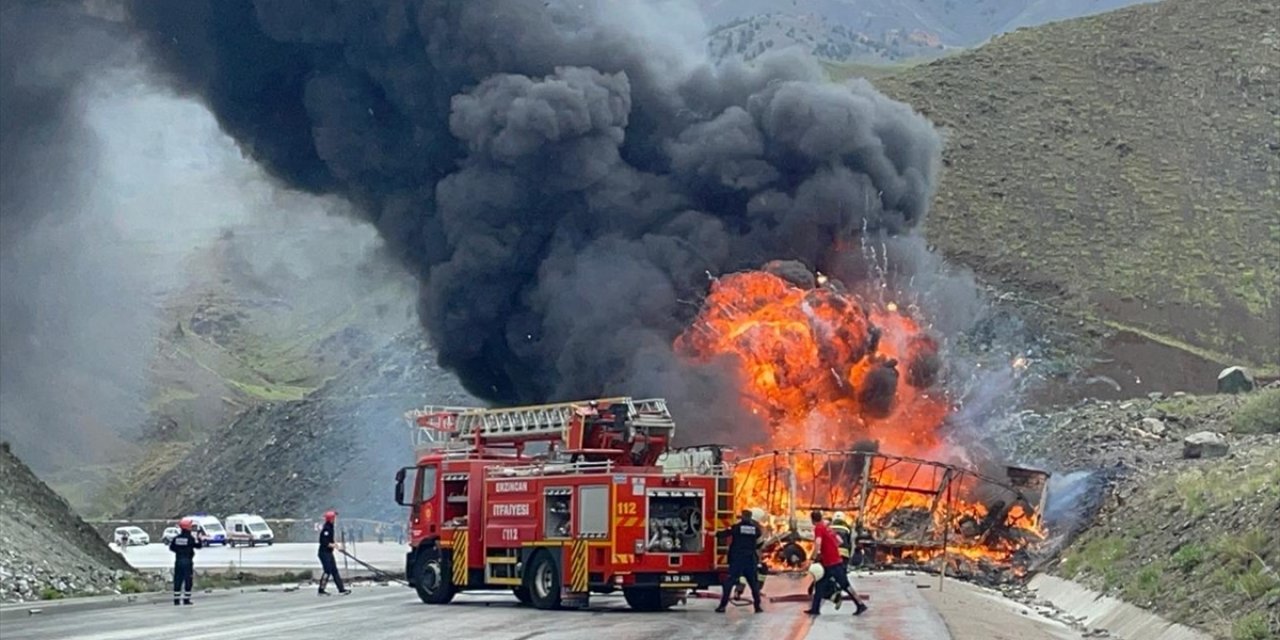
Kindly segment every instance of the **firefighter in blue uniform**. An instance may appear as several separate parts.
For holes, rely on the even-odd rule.
[[[331,510],[324,513],[325,523],[322,528],[319,537],[319,543],[318,556],[322,565],[322,575],[319,582],[318,595],[329,595],[326,589],[329,578],[332,577],[334,583],[341,595],[346,595],[350,593],[350,589],[345,589],[337,567],[334,550],[341,547],[334,539],[335,523],[338,512]]]
[[[194,558],[195,550],[202,547],[201,539],[192,534],[192,520],[188,518],[182,518],[179,523],[180,533],[170,541],[169,548],[175,555],[173,605],[192,605],[191,596],[194,572]]]
[[[760,525],[753,519],[751,510],[742,510],[740,521],[728,529],[716,533],[717,538],[731,538],[728,554],[729,569],[728,578],[723,586],[721,601],[715,612],[721,613],[725,611],[733,589],[740,579],[745,579],[752,592],[755,613],[762,613],[760,587],[757,563],[757,546],[762,531]]]

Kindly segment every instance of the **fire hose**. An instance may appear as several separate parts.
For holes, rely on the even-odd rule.
[[[338,551],[348,558],[360,565],[373,572],[375,576],[387,581],[399,583],[405,586],[409,586],[408,582],[398,578],[392,573],[378,568],[358,558],[344,549],[339,547]]]

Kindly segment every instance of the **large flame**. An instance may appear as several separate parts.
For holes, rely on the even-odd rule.
[[[770,425],[770,448],[848,448],[861,439],[879,440],[881,450],[914,454],[937,453],[939,428],[949,409],[944,394],[928,389],[936,375],[937,343],[921,331],[916,321],[892,305],[869,307],[833,280],[807,290],[765,271],[729,274],[714,283],[697,320],[676,341],[677,352],[696,359],[727,353],[736,356],[745,381],[743,400]]]
[[[864,530],[882,540],[915,540],[924,534],[908,531],[923,518],[934,532],[955,533],[945,548],[958,556],[1004,563],[1020,543],[985,535],[993,517],[1002,519],[1006,528],[1036,531],[1039,525],[1024,507],[996,501],[1003,513],[991,514],[992,505],[977,498],[980,477],[929,461],[962,459],[965,452],[942,437],[942,428],[951,404],[937,383],[939,365],[938,344],[909,313],[893,303],[873,304],[820,275],[809,287],[774,274],[784,269],[770,265],[765,270],[729,274],[714,282],[699,316],[675,342],[677,353],[697,361],[728,355],[736,361],[742,381],[741,400],[768,425],[769,440],[759,451],[868,451],[889,454],[794,455],[736,466],[738,508],[765,507],[784,529],[809,508],[853,511]],[[899,557],[927,562],[942,552],[936,544],[902,546]],[[789,495],[792,485],[779,479],[796,476],[795,495]],[[864,475],[872,479],[869,487],[860,481]],[[778,513],[784,505],[791,513]]]

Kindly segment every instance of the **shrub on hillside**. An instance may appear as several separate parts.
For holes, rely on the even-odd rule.
[[[1239,433],[1280,433],[1280,389],[1265,389],[1255,394],[1245,402],[1231,419],[1231,425],[1234,432]]]

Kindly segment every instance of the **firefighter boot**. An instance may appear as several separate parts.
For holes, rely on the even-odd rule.
[[[726,607],[722,606],[718,606],[715,610],[716,613],[725,613],[726,609]]]
[[[858,616],[864,613],[869,607],[860,600],[854,600],[857,606],[853,614],[854,616]]]

